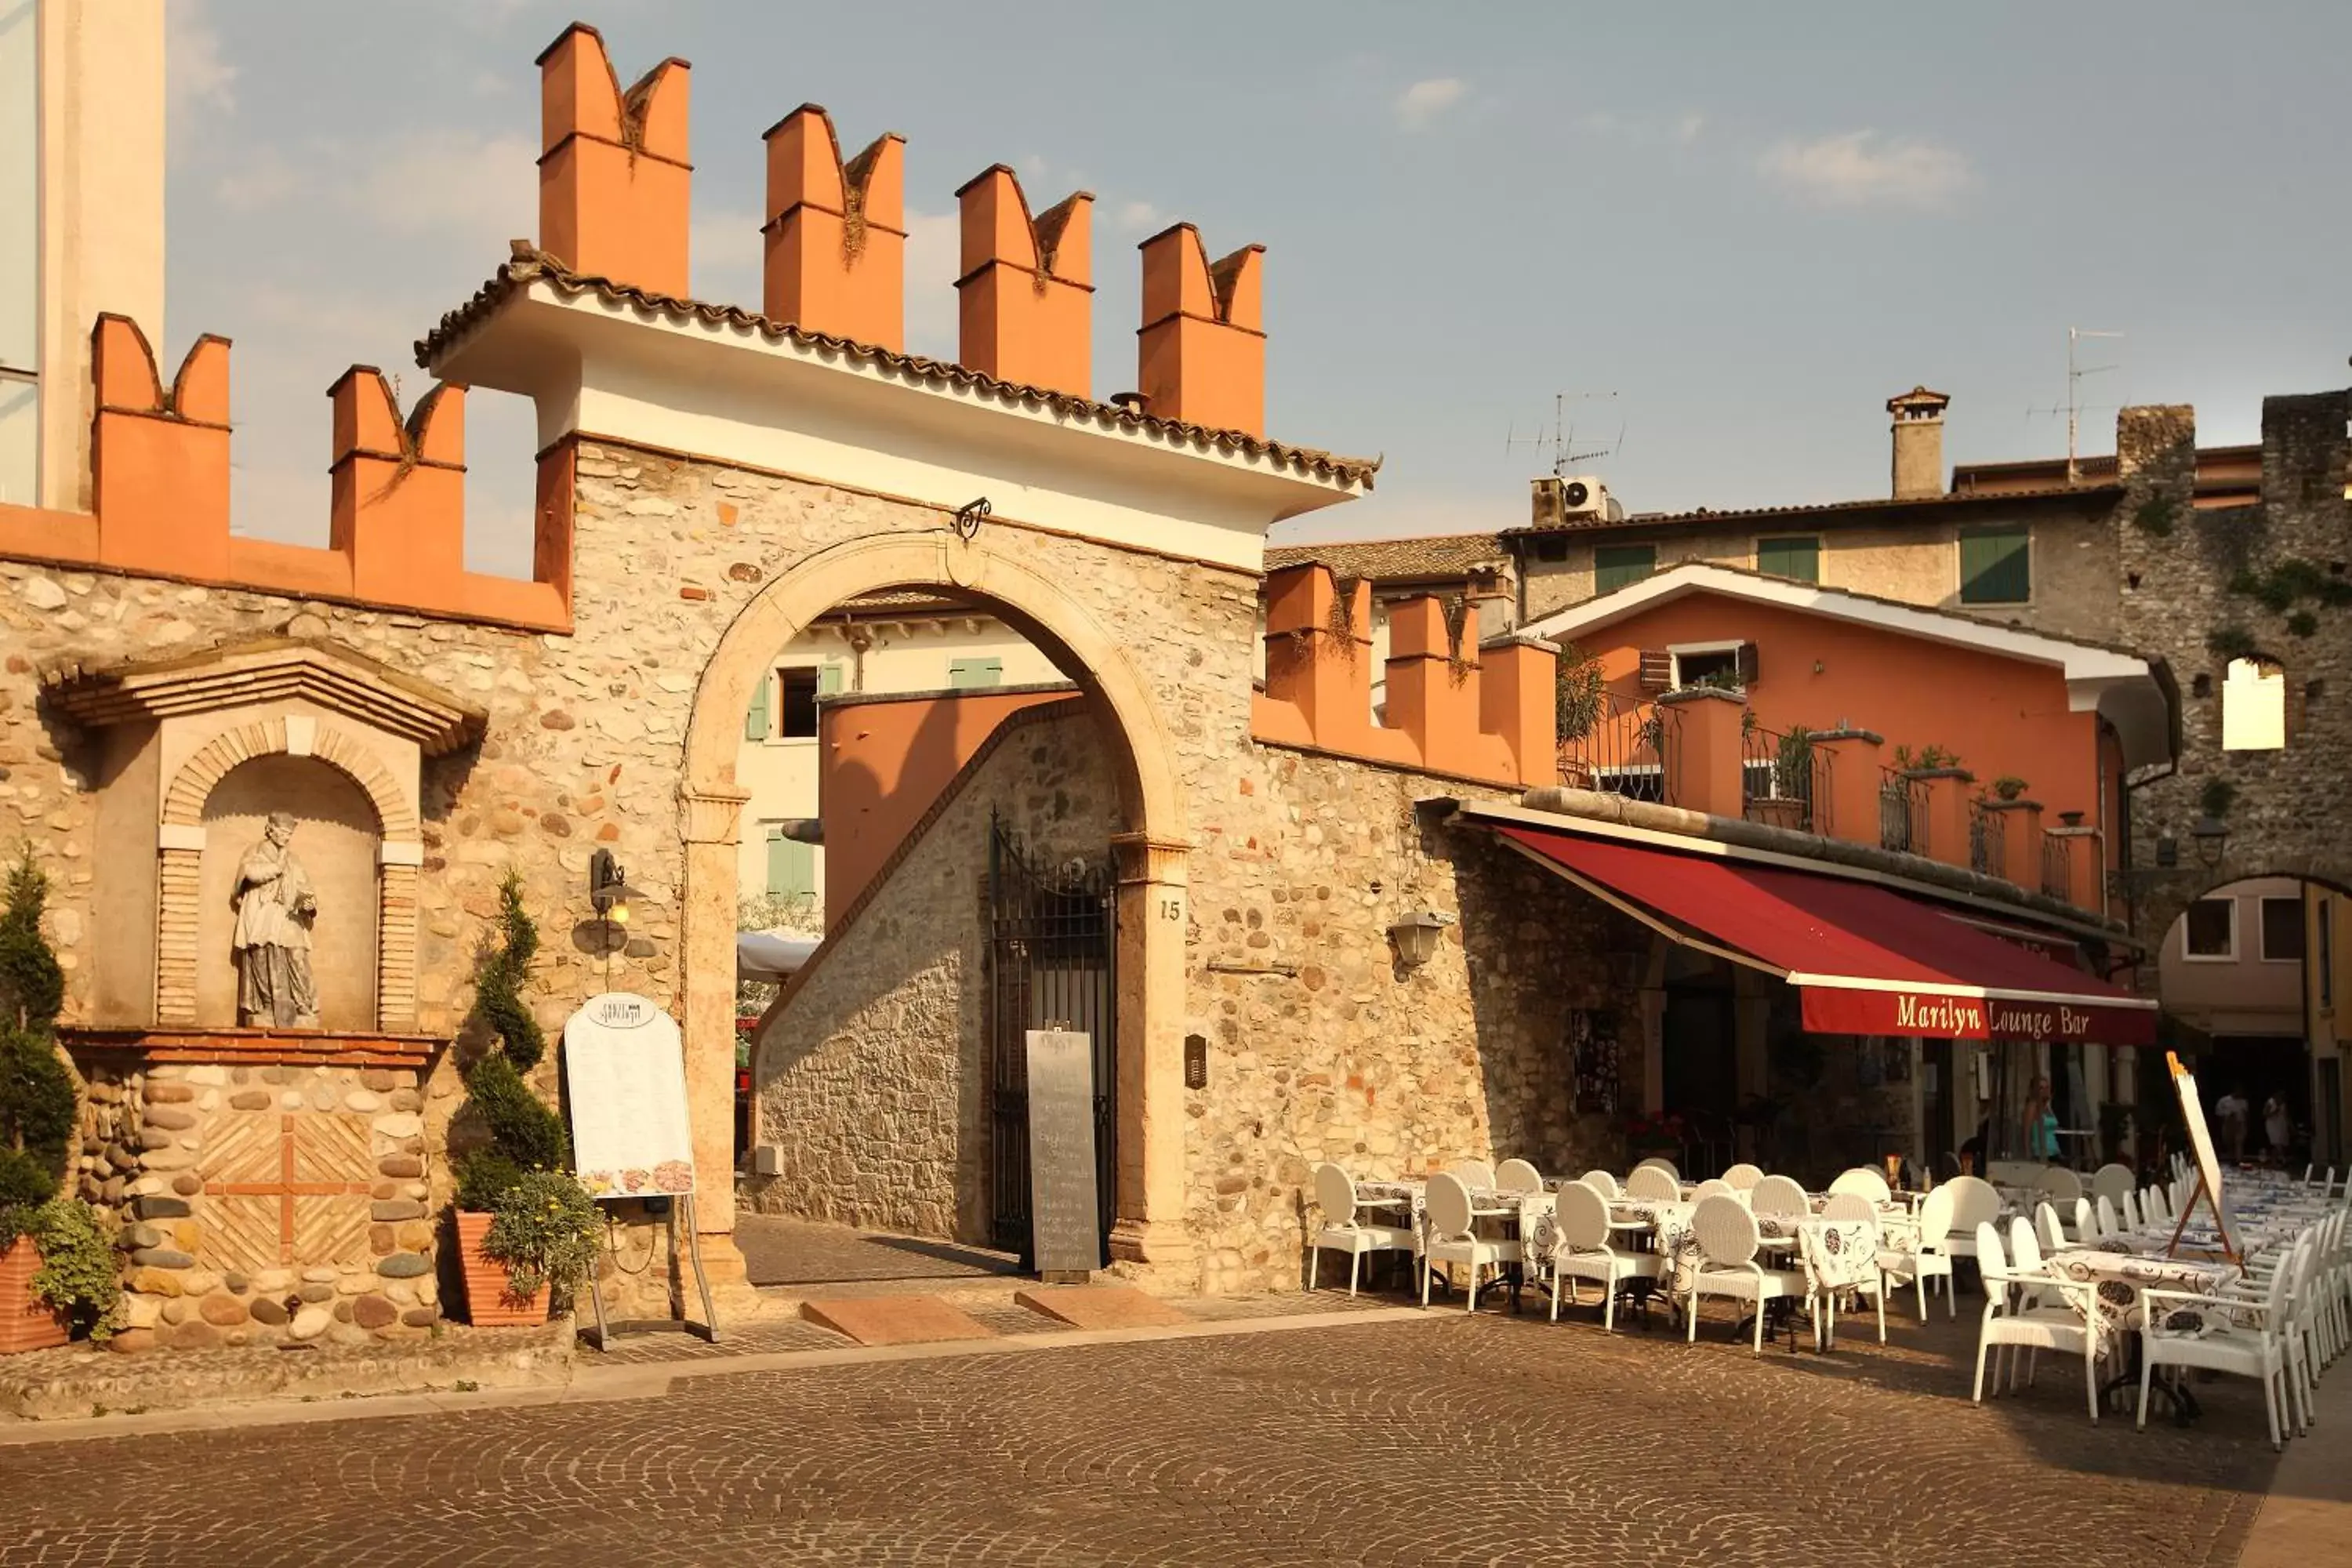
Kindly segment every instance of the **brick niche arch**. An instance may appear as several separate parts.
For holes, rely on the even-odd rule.
[[[310,758],[334,768],[359,787],[374,807],[379,832],[376,935],[376,1024],[386,1033],[405,1033],[415,1028],[417,879],[422,858],[419,816],[412,790],[404,790],[374,750],[327,720],[297,714],[253,721],[226,729],[188,757],[164,787],[159,828],[158,913],[155,1017],[159,1024],[196,1023],[201,868],[207,834],[203,814],[217,785],[235,768],[258,757],[279,755]]]

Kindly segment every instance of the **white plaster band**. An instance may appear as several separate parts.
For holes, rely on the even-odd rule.
[[[314,753],[319,722],[316,717],[306,715],[289,715],[284,719],[286,753],[295,757],[308,757]]]
[[[190,850],[201,852],[206,846],[207,828],[200,824],[180,824],[165,823],[158,826],[158,847],[163,850]]]
[[[383,841],[379,845],[378,864],[385,866],[422,866],[424,846],[418,841]]]

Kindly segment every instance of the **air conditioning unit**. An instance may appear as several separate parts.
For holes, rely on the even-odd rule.
[[[1533,480],[1532,523],[1536,527],[1557,526],[1571,521],[1622,516],[1602,481],[1590,476],[1545,476]]]

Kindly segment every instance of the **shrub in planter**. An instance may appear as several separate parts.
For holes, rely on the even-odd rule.
[[[47,879],[26,853],[8,871],[5,907],[0,910],[0,1352],[30,1349],[65,1342],[65,1325],[33,1282],[44,1270],[55,1199],[75,1124],[78,1104],[74,1083],[58,1051],[52,1030],[63,999],[63,974],[40,930]]]
[[[522,904],[520,878],[511,872],[500,889],[499,942],[484,958],[478,977],[475,1011],[496,1042],[464,1071],[470,1109],[488,1133],[487,1142],[457,1161],[457,1232],[470,1321],[478,1326],[543,1321],[549,1298],[546,1279],[562,1284],[560,1272],[528,1264],[519,1272],[504,1266],[484,1250],[499,1216],[509,1209],[511,1195],[529,1188],[546,1198],[534,1178],[556,1177],[577,1187],[568,1173],[569,1148],[561,1118],[533,1093],[522,1076],[545,1055],[545,1038],[520,992],[538,945],[537,928]]]

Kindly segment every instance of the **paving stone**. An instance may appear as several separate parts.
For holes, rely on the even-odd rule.
[[[903,1296],[810,1300],[802,1304],[803,1317],[864,1345],[887,1345],[993,1337],[993,1331],[954,1306],[934,1296]]]

